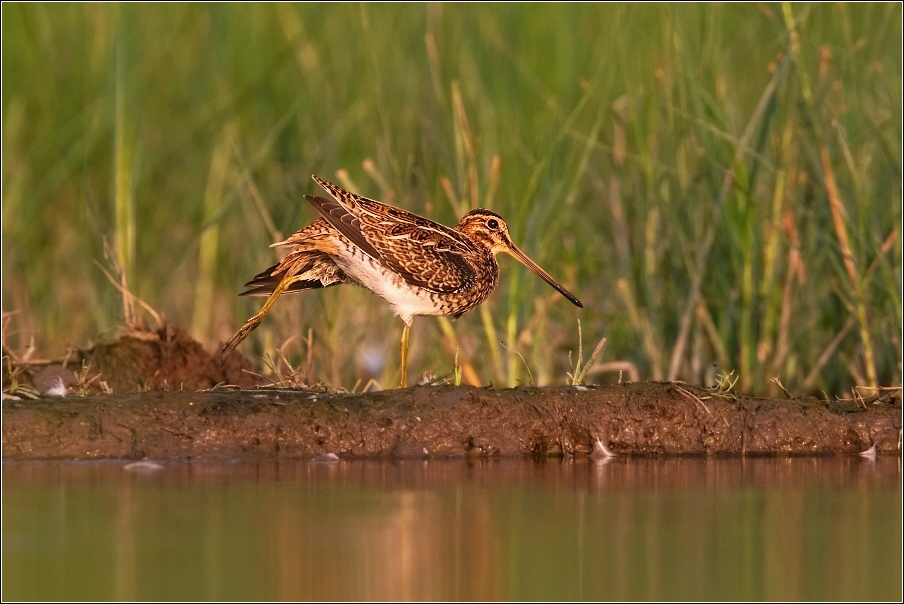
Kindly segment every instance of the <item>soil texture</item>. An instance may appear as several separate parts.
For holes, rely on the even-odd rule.
[[[813,399],[770,400],[673,383],[634,383],[618,386],[496,389],[461,386],[423,386],[361,394],[329,394],[290,389],[223,390],[200,392],[156,391],[132,394],[3,401],[2,443],[4,459],[48,459],[248,457],[253,456],[330,459],[373,458],[419,459],[476,456],[603,456],[603,444],[615,455],[761,455],[856,454],[874,447],[879,454],[898,454],[902,422],[900,398],[869,402],[866,409],[856,405],[830,404]]]

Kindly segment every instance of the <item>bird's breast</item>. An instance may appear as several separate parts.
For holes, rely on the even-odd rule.
[[[460,316],[485,300],[495,288],[498,283],[498,267],[492,255],[475,264],[475,278],[470,286],[462,290],[451,292],[439,292],[411,285],[400,275],[379,261],[366,254],[349,242],[340,242],[334,260],[346,275],[390,304],[393,312],[409,325],[414,316]]]

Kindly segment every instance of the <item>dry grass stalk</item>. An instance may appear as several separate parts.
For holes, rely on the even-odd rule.
[[[827,149],[825,145],[820,145],[820,154],[824,175],[826,191],[836,233],[839,243],[845,268],[849,278],[855,303],[857,320],[859,324],[861,340],[863,347],[863,355],[866,372],[867,385],[875,386],[878,382],[875,360],[865,301],[864,283],[860,279],[848,238],[846,223],[847,215],[837,190],[835,179]]]
[[[619,378],[618,383],[622,384],[622,376],[623,372],[628,372],[628,382],[636,382],[640,381],[640,373],[635,363],[626,360],[596,363],[592,368],[588,368],[586,375],[599,375],[604,373],[619,372]]]
[[[781,382],[779,377],[776,376],[769,379],[768,381],[774,384],[780,388],[790,400],[795,398]]]
[[[165,323],[163,317],[158,313],[148,304],[128,290],[126,286],[125,279],[121,278],[119,283],[97,260],[94,260],[95,265],[99,268],[111,284],[121,293],[124,304],[128,304],[128,310],[124,307],[123,317],[126,328],[135,331],[142,332],[147,331],[146,326],[139,320],[137,315],[134,310],[134,306],[137,302],[154,320],[158,329],[162,329]],[[118,265],[114,264],[114,269],[122,274],[122,270]],[[125,318],[131,317],[130,321]]]
[[[673,384],[673,386],[683,397],[687,398],[702,407],[707,413],[711,415],[711,412],[701,399],[692,393],[687,390],[676,384]]]

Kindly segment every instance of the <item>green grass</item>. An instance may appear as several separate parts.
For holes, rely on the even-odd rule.
[[[507,218],[518,244],[586,303],[580,312],[521,266],[503,259],[500,289],[481,307],[453,324],[422,317],[412,327],[411,372],[450,373],[458,349],[463,379],[508,386],[531,379],[537,384],[565,383],[580,317],[587,345],[609,338],[599,362],[631,361],[645,378],[704,381],[716,362],[723,371],[736,370],[742,391],[774,392],[767,380],[777,375],[791,391],[842,393],[854,386],[901,383],[902,12],[900,5],[178,5],[4,4],[2,10],[3,312],[16,312],[4,334],[9,347],[34,342],[46,357],[109,333],[123,321],[123,297],[95,265],[108,241],[134,293],[213,349],[256,311],[261,301],[236,298],[242,284],[276,259],[268,245],[316,217],[301,196],[316,192],[312,172],[450,225],[472,205],[487,205]],[[257,362],[279,347],[292,363],[308,365],[307,332],[313,330],[310,366],[317,379],[347,387],[373,376],[386,387],[397,383],[399,322],[381,300],[358,288],[345,287],[284,298],[239,350]],[[616,374],[596,375],[587,381],[618,379]]]

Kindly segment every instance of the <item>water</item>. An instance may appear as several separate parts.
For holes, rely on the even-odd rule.
[[[603,465],[592,461],[362,462],[325,464],[295,461],[165,463],[162,469],[125,469],[121,462],[4,462],[2,502],[3,600],[223,600],[298,599],[330,600],[453,599],[535,600],[590,599],[613,600],[900,600],[902,593],[902,508],[900,459],[880,456],[875,462],[855,457],[721,460],[688,459],[656,460],[617,458]]]

